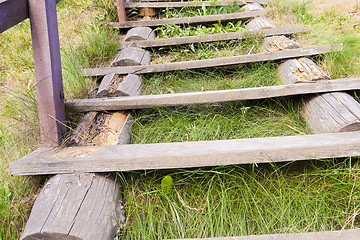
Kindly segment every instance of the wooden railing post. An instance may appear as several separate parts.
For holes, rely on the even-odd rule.
[[[38,115],[40,123],[40,127],[42,143],[48,146],[59,144],[65,128],[60,123],[65,123],[64,97],[63,90],[59,39],[56,10],[56,0],[29,0],[29,15],[30,19],[34,58],[38,109]]]
[[[125,7],[124,0],[116,0],[117,10],[118,12],[119,22],[123,22],[127,20],[126,15],[126,11]]]

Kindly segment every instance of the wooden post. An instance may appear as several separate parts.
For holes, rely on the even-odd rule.
[[[56,10],[56,0],[29,0],[29,11],[34,57],[38,110],[38,115],[40,123],[40,127],[42,143],[48,146],[59,144],[65,128],[60,123],[65,122],[64,96],[63,91],[61,65],[59,40]]]
[[[126,12],[125,7],[124,0],[116,0],[117,10],[118,12],[119,22],[125,22],[127,20],[126,16]]]

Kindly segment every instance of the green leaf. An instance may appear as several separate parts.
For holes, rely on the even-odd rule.
[[[173,181],[172,177],[167,175],[168,176],[165,176],[162,180],[161,184],[161,188],[164,193],[169,194],[171,192],[173,185]]]

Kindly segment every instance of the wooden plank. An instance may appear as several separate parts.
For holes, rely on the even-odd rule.
[[[64,97],[62,81],[62,75],[59,40],[56,7],[56,0],[29,0],[29,10],[33,48],[35,68],[35,72],[37,96],[38,112],[42,142],[43,144],[50,145],[57,144],[61,142],[64,131],[64,127],[59,122],[65,123],[65,118]]]
[[[250,12],[242,12],[226,14],[222,14],[202,16],[190,17],[177,18],[161,19],[153,20],[131,21],[109,23],[109,26],[116,28],[122,28],[145,27],[155,27],[163,25],[172,24],[178,24],[176,25],[185,24],[211,23],[216,23],[220,21],[222,22],[229,21],[242,20],[251,18],[263,15],[266,12],[262,11],[252,11]]]
[[[225,6],[235,4],[244,5],[247,3],[253,3],[266,4],[268,0],[247,0],[246,2],[243,0],[220,0],[218,1],[187,1],[181,2],[183,1],[175,2],[126,2],[125,4],[126,8],[180,8],[187,7],[218,6]]]
[[[360,135],[357,131],[348,133],[339,133],[260,138],[228,140],[146,144],[115,145],[50,149],[46,148],[39,149],[17,161],[10,163],[10,174],[15,175],[28,175],[70,173],[77,171],[93,172],[131,171],[136,170],[159,169],[187,168],[224,165],[280,162],[298,160],[352,157],[360,156]]]
[[[118,13],[119,22],[125,22],[127,19],[126,13],[124,0],[116,0],[117,11]]]
[[[225,237],[205,238],[201,238],[181,239],[182,240],[341,240],[360,239],[360,229],[350,229],[352,230],[331,231],[317,232],[295,233],[279,234],[257,235],[246,236],[230,237]]]
[[[0,33],[3,32],[8,29],[24,20],[29,17],[28,6],[28,1],[26,0],[6,0],[8,1],[4,1],[0,2]]]
[[[139,109],[182,105],[210,103],[261,99],[275,97],[299,95],[308,94],[341,91],[356,90],[360,89],[360,78],[352,78],[348,79],[339,79],[327,81],[319,81],[315,83],[303,83],[287,85],[283,85],[251,88],[226,90],[194,92],[156,95],[146,95],[130,97],[104,98],[73,100],[66,102],[66,106],[69,111],[79,112],[86,111],[105,111],[116,110]]]
[[[338,45],[325,45],[313,47],[296,49],[291,49],[278,51],[246,55],[241,55],[232,57],[216,58],[203,60],[199,60],[180,62],[161,64],[157,64],[145,66],[110,67],[102,68],[92,68],[83,70],[83,74],[86,76],[100,76],[112,73],[123,74],[133,73],[134,74],[140,74],[160,72],[173,71],[191,69],[195,69],[213,67],[226,66],[257,62],[270,61],[292,58],[323,54],[333,51],[338,51],[342,50],[342,44]]]
[[[28,0],[1,0],[0,3],[0,33],[23,21],[29,17],[29,9]],[[57,4],[61,0],[56,0]]]
[[[301,32],[305,30],[309,29],[309,26],[297,26],[293,27],[287,27],[281,28],[267,29],[260,31],[245,31],[235,32],[216,34],[212,34],[193,36],[180,37],[163,39],[149,40],[144,40],[124,42],[123,41],[122,46],[128,46],[146,48],[151,48],[168,46],[181,45],[195,43],[200,43],[222,41],[247,38],[254,36],[264,36],[266,37],[280,35],[289,35],[295,33]]]

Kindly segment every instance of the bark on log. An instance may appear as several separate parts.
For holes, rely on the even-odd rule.
[[[312,133],[321,133],[359,131],[360,129],[360,104],[350,95],[346,93],[342,92],[335,92],[333,93],[327,93],[316,96],[305,100],[301,113],[307,124],[309,128]]]
[[[112,67],[121,66],[125,66],[144,65],[149,65],[151,60],[151,56],[149,52],[145,50],[139,48],[131,47],[124,47],[120,52],[113,61],[111,65]]]
[[[96,98],[110,97],[129,96],[135,96],[140,95],[142,87],[142,83],[140,75],[129,74],[126,76],[127,77],[112,73],[105,76],[101,82],[98,92],[96,95]]]
[[[259,17],[252,20],[248,23],[246,25],[247,30],[249,31],[253,31],[267,29],[274,28],[274,26],[266,19],[262,17]]]
[[[133,28],[128,31],[124,39],[125,42],[133,41],[146,40],[154,40],[155,38],[155,34],[154,30],[148,27],[135,27],[137,28]]]

